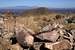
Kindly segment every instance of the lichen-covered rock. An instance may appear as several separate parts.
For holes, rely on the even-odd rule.
[[[54,42],[58,39],[59,35],[59,34],[55,29],[54,31],[42,33],[36,36],[42,40],[48,40]]]
[[[26,46],[33,45],[34,38],[33,37],[31,34],[33,34],[33,33],[29,31],[22,28],[19,29],[21,30],[17,30],[16,34],[16,38],[19,44],[23,45],[21,46]]]
[[[56,50],[61,50],[66,49],[70,49],[71,47],[70,43],[66,40],[63,40],[63,41],[57,44],[53,45],[53,49]]]
[[[45,47],[52,50],[57,50],[70,49],[71,47],[70,42],[67,40],[63,40],[58,42],[52,43],[45,43]]]

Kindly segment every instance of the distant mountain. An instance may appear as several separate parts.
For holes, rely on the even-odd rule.
[[[50,8],[42,7],[37,7],[39,8],[34,8],[29,10],[23,11],[22,14],[23,16],[28,15],[47,15],[53,12],[51,11],[53,10],[48,9]]]
[[[3,13],[7,11],[11,11],[11,12],[19,14],[24,11],[27,10],[32,9],[34,7],[24,6],[16,6],[12,7],[8,7],[0,8],[0,13]]]
[[[51,10],[55,12],[62,13],[75,13],[75,8],[51,8],[53,9],[49,8]]]
[[[34,8],[29,10],[23,11],[23,13],[21,14],[25,15],[29,14],[36,15],[47,15],[53,13],[64,13],[62,14],[69,13],[67,14],[71,13],[75,13],[75,8],[51,8],[41,7],[37,7],[39,8]]]
[[[46,7],[42,7],[32,6],[34,7],[26,6],[15,6],[13,7],[8,7],[0,8],[0,13],[3,13],[7,11],[7,10],[17,14],[29,14],[38,15],[43,14],[56,13],[67,13],[65,12],[71,13],[75,13],[75,8],[52,8]]]

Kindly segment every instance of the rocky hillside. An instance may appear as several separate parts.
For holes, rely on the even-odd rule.
[[[24,12],[19,16],[17,16],[11,12],[12,13],[8,12],[3,14],[0,14],[0,50],[22,50],[26,49],[33,50],[44,50],[42,49],[49,50],[64,50],[62,49],[66,50],[68,49],[70,50],[74,50],[75,46],[74,42],[75,40],[75,33],[74,35],[75,31],[75,15],[73,14],[66,14],[56,13],[52,13],[48,10],[50,9],[44,8],[37,8],[39,9],[26,10],[28,11]]]

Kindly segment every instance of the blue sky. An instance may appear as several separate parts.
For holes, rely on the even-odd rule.
[[[19,6],[36,6],[45,7],[58,8],[75,8],[75,0],[0,0],[0,7],[6,7]]]

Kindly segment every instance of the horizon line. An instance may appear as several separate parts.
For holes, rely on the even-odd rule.
[[[24,6],[29,7],[35,8],[33,7],[38,8],[42,7],[49,8],[66,8],[64,9],[69,8],[75,8],[75,7],[56,7],[44,6],[28,6],[25,5],[21,6],[10,6],[0,7],[1,8],[6,8],[17,7],[26,7]]]

